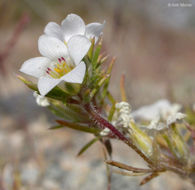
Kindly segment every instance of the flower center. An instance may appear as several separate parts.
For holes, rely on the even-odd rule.
[[[62,57],[57,59],[59,60],[58,61],[53,68],[49,67],[47,68],[46,73],[52,77],[53,78],[60,78],[69,72],[73,69],[73,66],[67,64],[66,60]]]

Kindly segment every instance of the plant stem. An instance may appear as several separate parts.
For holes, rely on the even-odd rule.
[[[92,103],[87,103],[89,104],[84,105],[85,108],[95,121],[97,121],[103,129],[107,128],[111,130],[113,134],[125,143],[141,156],[149,165],[149,166],[153,168],[153,162],[147,157],[133,144],[131,140],[126,138],[123,134],[110,123],[99,114],[95,109]]]

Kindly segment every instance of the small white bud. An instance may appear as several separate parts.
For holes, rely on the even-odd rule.
[[[37,92],[36,90],[33,94],[33,95],[36,99],[36,103],[40,106],[42,107],[46,107],[50,105],[49,101],[48,100],[45,96],[42,96],[37,93]]]
[[[110,132],[111,131],[107,128],[106,128],[100,132],[100,135],[103,136],[107,136]]]

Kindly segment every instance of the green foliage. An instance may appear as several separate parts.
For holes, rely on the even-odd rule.
[[[88,143],[84,145],[78,153],[77,156],[79,156],[83,154],[86,150],[99,140],[101,137],[96,137],[94,138],[88,142]]]
[[[62,120],[56,120],[57,123],[64,127],[67,127],[72,129],[77,130],[84,132],[96,134],[99,134],[100,131],[98,129],[90,127],[87,125],[81,125],[74,123]],[[54,126],[54,129],[56,129],[56,126]],[[51,127],[50,129],[52,129]]]

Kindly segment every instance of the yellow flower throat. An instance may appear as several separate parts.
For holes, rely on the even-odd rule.
[[[56,64],[54,68],[50,68],[48,67],[46,71],[47,74],[51,76],[51,77],[56,79],[59,78],[60,78],[72,70],[73,68],[72,66],[68,65],[63,57],[59,58],[58,57],[58,62]]]

